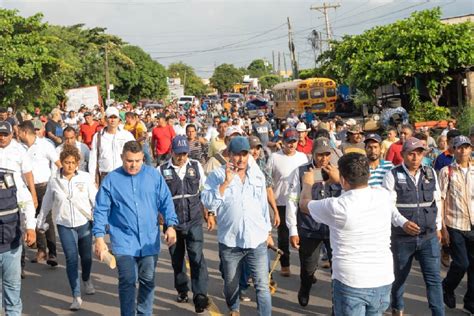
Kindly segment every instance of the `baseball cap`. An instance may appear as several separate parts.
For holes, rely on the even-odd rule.
[[[294,128],[287,128],[283,133],[283,141],[286,142],[296,141],[300,138],[299,137],[297,130]]]
[[[182,121],[186,121],[186,117],[183,115],[179,117],[179,120]]]
[[[404,142],[402,149],[403,152],[411,152],[415,150],[420,148],[424,150],[426,149],[426,148],[423,142],[420,140],[414,137],[411,137]]]
[[[228,151],[232,153],[237,154],[243,151],[247,151],[247,153],[250,149],[250,146],[249,141],[246,137],[240,136],[238,136],[233,138],[230,142],[228,147]]]
[[[112,116],[116,116],[118,119],[119,115],[119,110],[115,107],[114,107],[111,106],[107,108],[105,112],[105,116],[108,118]]]
[[[6,134],[8,135],[12,133],[12,127],[10,123],[6,121],[0,121],[0,134]]]
[[[261,111],[260,110],[257,114],[258,117],[263,117],[264,115],[265,114]]]
[[[88,111],[89,112],[86,112],[82,115],[85,117],[93,115],[92,114],[92,113]]]
[[[313,143],[313,154],[315,153],[319,154],[324,153],[331,153],[331,151],[330,142],[328,138],[324,137],[318,137]]]
[[[366,135],[365,134],[365,138],[364,142],[366,143],[370,140],[373,140],[377,142],[377,143],[381,143],[382,141],[381,137],[378,134],[374,133],[370,133]]]
[[[319,129],[323,129],[329,131],[329,127],[327,123],[323,122],[321,122],[318,126]]]
[[[174,138],[172,142],[172,151],[177,154],[185,153],[189,153],[189,149],[190,150],[188,141],[186,137],[182,135],[179,135]]]
[[[263,147],[262,146],[261,140],[256,136],[249,136],[248,138],[250,146],[250,148],[254,148],[258,146],[259,146]]]
[[[244,135],[244,131],[237,125],[232,125],[228,127],[226,131],[225,136],[228,137],[232,136],[234,134],[239,134],[240,136]]]
[[[304,132],[308,131],[308,130],[305,123],[303,122],[301,122],[297,124],[296,129],[297,132]]]
[[[454,148],[460,147],[461,146],[465,144],[470,144],[468,145],[472,146],[472,144],[469,138],[463,135],[459,135],[461,136],[458,136],[453,139],[453,143],[452,143]]]
[[[356,124],[352,126],[347,130],[347,133],[357,134],[359,133],[363,133],[363,131],[360,125],[358,124]]]
[[[40,121],[42,120],[37,119],[33,119],[35,120],[32,120],[33,125],[35,130],[39,130],[42,129],[43,125],[44,124]]]
[[[345,124],[348,126],[352,126],[357,124],[356,120],[352,118],[351,118],[347,120]]]

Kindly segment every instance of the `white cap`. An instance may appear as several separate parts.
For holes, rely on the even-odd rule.
[[[244,135],[244,131],[237,125],[232,125],[228,127],[226,131],[225,136],[228,137],[232,136],[232,135],[237,133],[241,136]]]
[[[296,129],[299,132],[304,132],[308,131],[308,130],[305,123],[303,122],[301,122],[297,124]]]
[[[348,126],[353,126],[357,124],[356,120],[352,118],[351,118],[347,120],[345,124]]]
[[[111,116],[121,117],[119,115],[119,110],[115,107],[110,106],[106,109],[105,114],[105,115],[108,119]]]

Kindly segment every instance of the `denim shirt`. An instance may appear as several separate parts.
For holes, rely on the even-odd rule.
[[[266,191],[265,178],[256,163],[249,164],[246,172],[246,176],[243,183],[238,175],[234,177],[222,196],[219,191],[219,187],[225,181],[225,166],[219,167],[208,176],[201,197],[204,206],[210,210],[216,212],[218,229],[218,242],[230,247],[238,247],[244,249],[254,249],[259,245],[267,240],[268,234],[271,230],[271,225]]]
[[[164,222],[167,226],[176,226],[178,222],[170,192],[163,178],[156,169],[143,165],[139,173],[133,176],[129,174],[121,167],[108,174],[102,183],[97,194],[94,212],[94,223],[92,231],[95,237],[103,237],[106,233],[106,225],[109,225],[109,233],[112,245],[113,254],[137,256],[137,257],[155,255],[160,252],[160,244],[159,213],[163,216]]]

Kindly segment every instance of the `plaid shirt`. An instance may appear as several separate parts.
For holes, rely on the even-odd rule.
[[[446,226],[463,231],[470,231],[474,225],[474,166],[471,162],[469,165],[467,174],[464,173],[459,165],[455,161],[452,164],[441,169],[439,176],[439,180],[444,210],[444,222]]]

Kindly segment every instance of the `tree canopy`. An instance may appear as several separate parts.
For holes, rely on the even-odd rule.
[[[190,66],[182,62],[176,62],[178,63],[173,63],[168,66],[168,72],[169,76],[175,78],[179,77],[181,80],[181,84],[183,84],[185,89],[184,91],[185,95],[189,95],[200,96],[207,94],[207,87],[202,81],[195,73],[194,69]]]
[[[231,64],[222,64],[215,68],[213,75],[210,79],[210,82],[213,87],[218,90],[220,94],[227,92],[231,90],[234,84],[242,82],[242,74],[240,70],[236,68]]]
[[[259,78],[270,74],[272,69],[270,65],[269,66],[267,62],[262,59],[256,59],[251,62],[247,68],[247,69],[246,73],[250,75],[251,78]]]

